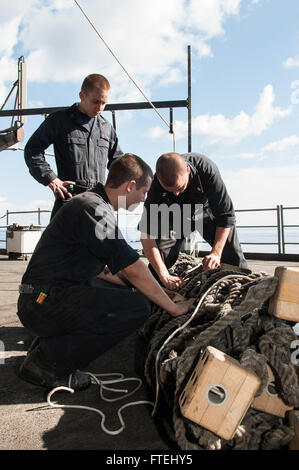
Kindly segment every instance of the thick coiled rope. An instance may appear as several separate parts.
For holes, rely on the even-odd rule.
[[[293,435],[293,431],[282,418],[249,408],[233,439],[228,442],[212,432],[183,417],[179,405],[179,398],[192,372],[205,348],[210,345],[224,352],[239,361],[241,366],[257,375],[261,382],[255,396],[260,395],[268,382],[267,362],[274,372],[279,395],[287,405],[295,407],[299,406],[299,392],[297,376],[290,362],[290,344],[296,337],[291,325],[287,322],[268,314],[268,300],[274,293],[277,286],[277,278],[263,273],[247,273],[217,269],[203,272],[192,256],[181,255],[173,269],[174,273],[186,279],[186,284],[178,293],[186,298],[194,297],[199,301],[203,299],[196,315],[192,312],[177,318],[173,318],[160,308],[155,307],[151,316],[143,328],[143,334],[148,343],[148,353],[145,363],[145,377],[151,388],[156,391],[156,409],[161,396],[170,411],[170,428],[179,447],[184,450],[219,449],[278,449],[288,444]],[[157,390],[161,393],[157,398]]]

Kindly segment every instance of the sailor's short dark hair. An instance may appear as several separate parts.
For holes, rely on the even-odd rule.
[[[136,181],[136,188],[139,189],[144,186],[148,184],[150,179],[153,179],[153,174],[152,170],[148,164],[138,156],[130,153],[126,153],[121,157],[118,158],[113,161],[109,169],[108,178],[107,176],[106,186],[112,188],[118,188],[122,184],[127,181],[134,180]]]
[[[162,184],[168,187],[171,187],[175,185],[177,180],[178,175],[178,171],[179,171],[186,166],[184,157],[180,154],[174,152],[170,152],[162,155],[157,159],[156,166],[156,173],[157,177]]]
[[[84,80],[81,87],[81,90],[85,92],[89,92],[95,89],[96,88],[106,89],[110,89],[110,84],[107,78],[100,74],[93,73],[95,74],[89,74]]]

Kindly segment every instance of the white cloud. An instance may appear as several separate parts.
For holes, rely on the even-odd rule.
[[[221,114],[213,115],[205,114],[194,117],[192,121],[192,132],[193,136],[200,136],[204,145],[210,145],[219,144],[229,146],[237,143],[249,136],[254,135],[259,135],[264,131],[269,128],[274,121],[281,119],[291,114],[293,107],[291,106],[285,109],[274,106],[275,97],[272,85],[267,85],[262,92],[255,108],[255,112],[251,116],[242,111],[236,116],[232,118],[228,118]],[[186,121],[176,121],[174,127],[176,139],[186,138],[188,125]],[[149,138],[160,138],[166,136],[167,130],[161,128],[160,133],[157,127],[149,130]]]
[[[32,7],[40,5],[40,0],[26,0],[26,2],[23,0],[14,0],[13,2],[10,0],[1,0],[1,11],[0,24],[2,25],[7,22],[11,21],[15,17],[19,16],[24,17],[28,12],[30,16],[30,14]]]
[[[37,210],[37,208],[39,208],[43,210],[52,210],[53,202],[53,200],[48,200],[38,199],[40,200],[35,200],[30,202],[26,204],[26,209],[23,210]]]
[[[167,131],[168,132],[166,128],[161,128],[160,126],[156,126],[149,129],[149,137],[152,139],[157,140],[161,138],[163,138],[167,135]],[[169,138],[170,140],[170,137]]]
[[[287,206],[297,206],[295,195],[295,191],[299,184],[299,165],[288,165],[276,167],[259,167],[242,169],[238,171],[222,171],[222,175],[234,204],[236,209],[260,208],[275,207],[279,204]],[[254,191],[251,190],[254,183]],[[295,214],[298,220],[298,212]]]
[[[159,81],[159,85],[162,86],[166,86],[170,84],[171,83],[178,83],[183,82],[186,78],[183,72],[178,68],[175,67],[171,69],[167,75],[168,76],[161,77],[163,78]]]
[[[13,51],[13,47],[14,47],[17,41],[17,36],[19,27],[21,20],[21,18],[22,17],[18,16],[4,23],[1,24],[1,37],[0,50],[0,54],[11,55]]]
[[[2,104],[17,77],[17,61],[14,55],[14,47],[18,44],[20,31],[22,23],[26,21],[26,17],[35,4],[39,3],[38,0],[26,0],[26,3],[22,0],[15,0],[12,2],[9,0],[1,0],[1,5],[0,28],[1,33],[0,52],[0,103]]]
[[[191,0],[187,2],[183,0],[153,0],[149,2],[134,0],[114,0],[112,9],[110,3],[82,0],[80,4],[121,62],[141,87],[147,92],[150,86],[178,82],[185,79],[186,58],[186,45],[192,43],[193,51],[200,56],[211,56],[212,52],[209,42],[211,38],[224,34],[224,26],[228,16],[237,16],[242,0]],[[28,81],[81,82],[85,75],[92,72],[99,71],[108,76],[112,84],[113,99],[140,98],[140,94],[135,88],[105,46],[97,36],[74,2],[60,0],[39,2],[39,0],[15,1],[2,0],[1,5],[2,17],[0,21],[1,30],[8,33],[2,36],[0,50],[8,62],[14,60],[13,49],[17,44],[23,50],[28,67]],[[6,81],[14,78],[10,72],[9,77],[3,74],[4,67],[0,67],[0,87],[7,86]]]
[[[299,68],[299,55],[298,55],[294,57],[290,57],[283,62],[283,66],[286,68]]]
[[[14,211],[33,211],[37,210],[38,206],[41,209],[47,210],[52,208],[53,204],[53,200],[48,200],[40,199],[29,202],[25,204],[17,204],[10,202],[8,198],[6,197],[1,197],[0,195],[0,212],[1,216],[7,211],[5,210]]]
[[[271,158],[274,153],[283,152],[287,151],[289,149],[299,145],[299,138],[295,135],[293,135],[270,143],[261,148],[260,150],[255,153],[246,152],[234,154],[235,155],[229,154],[225,155],[221,158],[227,159],[242,160],[265,160],[266,154],[271,152]],[[158,134],[158,128],[157,131]]]
[[[296,135],[292,135],[292,136],[284,138],[278,141],[273,142],[265,146],[260,150],[263,152],[278,152],[286,150],[291,147],[293,147],[297,145],[299,145],[299,139]]]
[[[29,100],[28,103],[28,108],[35,108],[44,107],[44,102],[39,100]]]
[[[7,96],[13,84],[17,78],[18,71],[17,66],[17,61],[12,58],[13,48],[17,41],[17,34],[20,18],[15,18],[3,24],[0,23],[1,34],[0,51],[0,103],[2,103]]]
[[[299,80],[293,80],[291,84],[291,89],[295,89],[294,90],[291,95],[290,100],[293,105],[295,105],[299,104]]]
[[[236,155],[228,155],[223,157],[223,158],[236,159],[240,159],[244,160],[251,159],[255,159],[257,156],[257,154],[253,153],[248,153],[244,152]]]
[[[234,15],[238,14],[241,0],[201,0],[200,2],[197,0],[190,0],[189,13],[187,20],[187,25],[193,27],[197,28],[208,37],[216,36],[224,33],[223,24],[227,15]]]
[[[18,72],[18,68],[17,61],[13,59],[6,55],[5,55],[0,58],[0,60],[1,80],[4,86],[5,81],[6,83],[10,81],[9,85],[13,85],[17,78]]]
[[[240,155],[239,153],[239,158],[244,159],[252,159],[256,157],[256,154],[252,153],[241,153]]]

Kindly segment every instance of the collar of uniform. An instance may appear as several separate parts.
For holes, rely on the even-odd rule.
[[[74,103],[69,109],[70,118],[75,120],[79,119],[79,114],[78,103]]]
[[[189,183],[187,189],[186,187],[186,191],[189,187],[195,188],[197,191],[202,192],[203,192],[203,188],[200,177],[197,170],[196,169],[190,162],[186,161],[186,162],[190,169]]]
[[[69,110],[71,119],[75,120],[76,122],[89,132],[90,132],[90,127],[88,123],[86,122],[84,122],[84,116],[88,116],[81,112],[78,107],[78,103],[74,103],[70,108]],[[90,118],[88,119],[93,119],[91,118]],[[94,120],[97,121],[97,119]]]
[[[93,192],[94,192],[102,197],[104,201],[111,205],[110,201],[102,183],[97,183],[97,185],[90,191]]]

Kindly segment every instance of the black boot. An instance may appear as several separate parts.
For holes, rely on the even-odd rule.
[[[56,387],[63,386],[69,387],[76,391],[83,390],[87,388],[91,383],[91,379],[89,375],[81,371],[77,370],[68,376],[64,377],[59,377],[53,367],[46,362],[41,353],[38,347],[36,347],[29,353],[19,369],[19,374],[20,378],[28,382],[48,389],[52,389]]]

